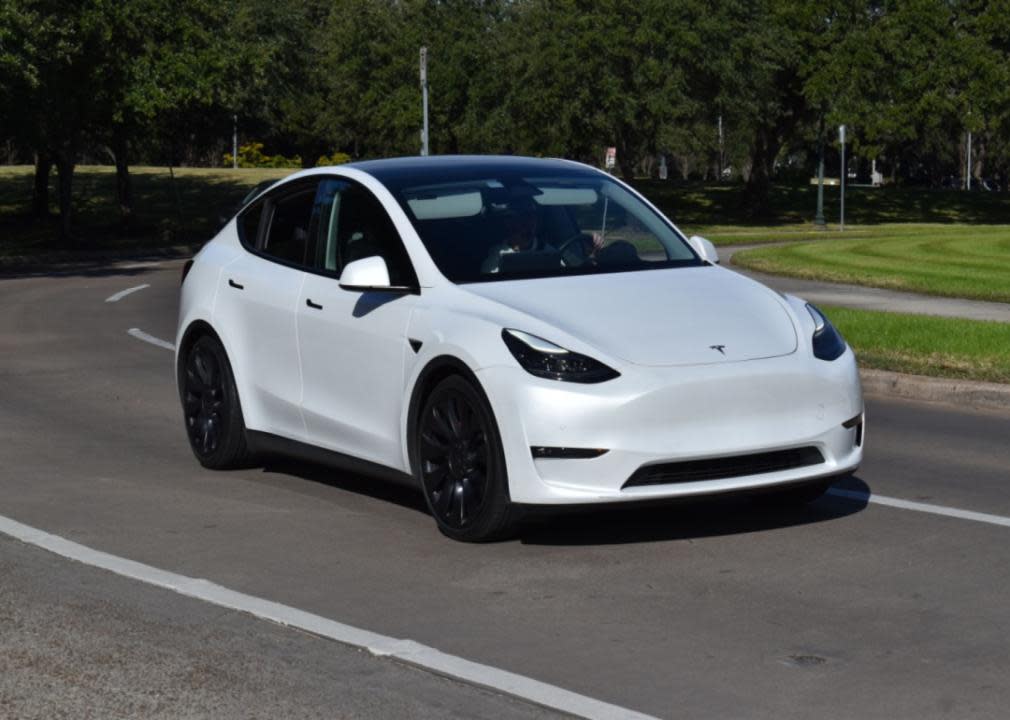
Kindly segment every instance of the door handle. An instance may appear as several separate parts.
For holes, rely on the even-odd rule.
[[[233,280],[230,277],[228,282],[230,287],[240,290],[244,290],[244,285],[238,283]]]
[[[319,310],[323,309],[323,305],[314,303],[311,299],[307,298],[306,301],[306,305],[310,308],[314,309]]]

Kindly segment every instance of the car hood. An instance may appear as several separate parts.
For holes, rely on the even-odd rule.
[[[735,362],[786,355],[796,351],[797,337],[794,325],[782,301],[773,291],[739,274],[719,267],[700,267],[467,284],[465,290],[541,320],[619,359],[646,366],[673,366]]]

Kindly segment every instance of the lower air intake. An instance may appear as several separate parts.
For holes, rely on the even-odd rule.
[[[622,488],[703,481],[755,475],[782,471],[821,464],[825,460],[819,449],[812,446],[745,455],[650,465],[639,468],[625,483]]]

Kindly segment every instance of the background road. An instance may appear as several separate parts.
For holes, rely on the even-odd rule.
[[[129,327],[173,340],[180,266],[173,264],[0,281],[0,514],[97,549],[227,587],[528,676],[619,705],[664,717],[785,718],[1003,717],[1010,702],[1010,546],[1006,527],[828,497],[803,510],[776,511],[733,499],[654,509],[596,511],[532,521],[514,541],[481,547],[453,543],[439,536],[416,491],[293,461],[222,474],[202,470],[187,449],[172,377],[172,354],[127,335]],[[237,715],[320,714],[382,717],[408,713],[498,717],[545,715],[537,708],[50,556],[44,552],[0,538],[0,717],[49,717],[103,698],[136,697],[143,673],[62,675],[51,670],[67,658],[53,647],[98,648],[109,659],[134,651],[137,666],[176,668],[157,675],[174,716],[215,714],[206,703],[216,699]],[[866,463],[849,489],[1010,517],[1010,416],[869,398]],[[219,668],[226,680],[187,690],[184,668]],[[155,715],[153,706],[129,705],[112,714]],[[108,304],[111,294],[142,283],[151,286]],[[108,644],[108,623],[131,641]]]
[[[782,292],[794,294],[814,303],[870,310],[1004,322],[1010,322],[1010,303],[1006,303],[927,295],[923,294],[848,284],[809,280],[767,274],[732,265],[732,257],[738,251],[794,244],[791,242],[752,245],[720,246],[718,251],[721,264]]]

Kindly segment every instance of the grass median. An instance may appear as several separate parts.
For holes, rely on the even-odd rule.
[[[933,295],[1005,302],[1010,302],[1010,225],[896,226],[892,225],[860,230],[866,235],[737,252],[733,258],[734,264],[753,270],[807,279],[846,283]]]
[[[174,180],[167,167],[131,167],[135,211],[127,224],[121,220],[115,196],[115,175],[112,166],[81,166],[76,171],[74,186],[74,250],[120,251],[199,243],[209,238],[217,228],[220,212],[231,210],[251,186],[264,179],[284,177],[291,169],[175,168]],[[712,184],[638,179],[633,184],[688,233],[702,234],[717,244],[764,243],[783,241],[831,240],[838,234],[815,230],[811,222],[816,200],[816,187],[802,183],[773,185],[766,210],[757,218],[751,211],[747,188],[741,183]],[[969,193],[947,190],[851,187],[847,191],[847,216],[858,228],[846,230],[845,238],[876,238],[885,227],[880,223],[960,223],[968,225],[1010,223],[1010,195],[1003,193]],[[56,215],[56,173],[51,174],[50,217],[42,222],[30,215],[34,169],[29,166],[0,166],[0,258],[21,255],[55,255],[68,249],[59,242],[59,221]],[[838,217],[838,191],[827,189],[825,214],[830,220]]]
[[[105,166],[79,166],[75,174],[73,203],[75,240],[68,246],[58,242],[59,224],[55,172],[50,179],[51,217],[42,221],[29,215],[34,171],[30,166],[0,166],[0,257],[46,255],[55,260],[68,251],[87,251],[126,252],[203,242],[210,238],[219,227],[219,215],[232,211],[249,189],[262,180],[280,178],[294,171],[287,169],[175,168],[171,174],[166,167],[131,167],[130,172],[135,212],[126,224],[122,221],[116,199],[115,169]]]
[[[824,311],[856,352],[861,367],[920,375],[1003,383],[1010,383],[1010,324],[1003,323],[859,310],[837,307],[823,307]]]

